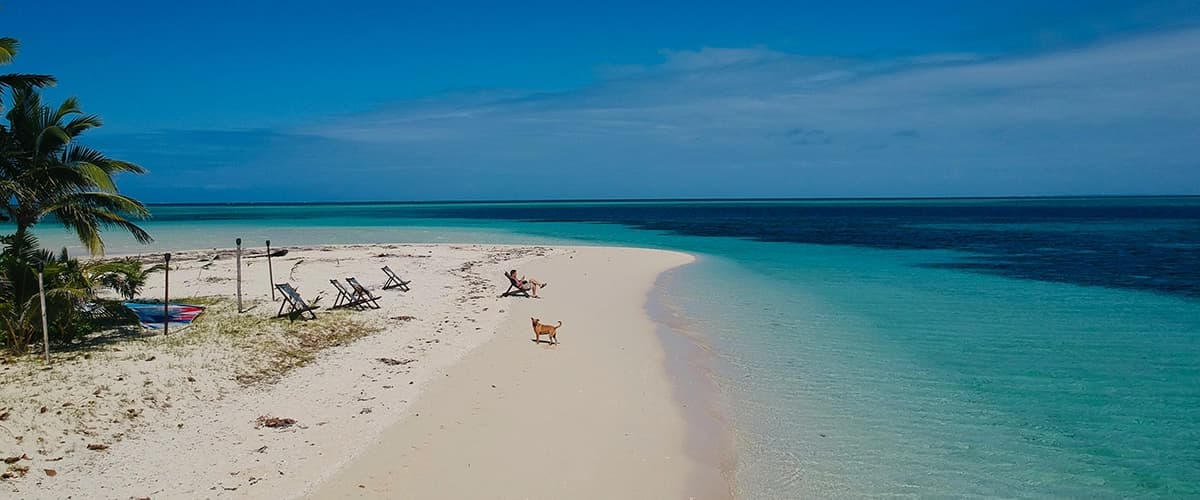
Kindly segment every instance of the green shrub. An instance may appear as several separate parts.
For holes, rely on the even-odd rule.
[[[0,332],[3,336],[3,346],[15,353],[26,353],[30,345],[41,339],[41,304],[38,292],[37,267],[41,262],[45,293],[48,331],[51,343],[69,343],[103,328],[133,321],[132,315],[117,302],[98,299],[97,291],[109,288],[128,300],[136,296],[145,284],[147,275],[158,267],[146,268],[136,259],[124,259],[83,264],[67,255],[65,249],[58,255],[38,249],[37,240],[28,232],[23,231],[13,235],[0,237],[3,249],[0,253]]]

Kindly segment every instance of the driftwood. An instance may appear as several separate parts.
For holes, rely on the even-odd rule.
[[[286,249],[279,249],[272,251],[269,255],[272,257],[279,257],[286,256],[290,250]],[[265,253],[264,254],[248,255],[242,257],[244,258],[262,258],[267,256],[268,254]]]

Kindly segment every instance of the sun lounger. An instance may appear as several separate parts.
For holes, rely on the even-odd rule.
[[[337,280],[331,278],[330,282],[335,288],[338,294],[332,307],[332,308],[349,307],[357,307],[361,309],[363,306],[363,301],[357,297],[357,293],[347,290],[343,284]]]
[[[274,285],[281,293],[284,300],[276,317],[289,316],[295,315],[304,320],[306,312],[313,319],[317,319],[314,310],[320,307],[307,304],[295,289],[288,282]]]
[[[513,296],[517,296],[532,297],[529,293],[529,289],[521,286],[523,285],[507,273],[503,274],[508,280],[510,284],[508,289],[501,295],[502,297]]]
[[[382,269],[388,277],[382,289],[399,288],[403,291],[409,291],[408,285],[412,281],[403,281],[395,272],[391,270],[389,266],[383,266]]]
[[[373,296],[373,294],[358,282],[356,278],[352,277],[346,278],[346,282],[351,285],[354,294],[353,298],[363,304],[376,309],[382,307],[377,303],[378,297]]]

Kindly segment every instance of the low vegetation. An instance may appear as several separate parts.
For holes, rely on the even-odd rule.
[[[249,313],[239,314],[233,301],[222,298],[205,298],[181,299],[180,302],[207,306],[206,311],[190,328],[179,334],[162,338],[156,343],[166,352],[183,355],[189,350],[202,348],[228,350],[240,359],[233,377],[243,385],[274,380],[291,370],[309,363],[324,349],[347,344],[357,339],[379,331],[378,327],[372,326],[345,310],[324,311],[316,320],[291,321],[281,318],[271,318]]]
[[[147,425],[174,425],[178,405],[199,401],[218,401],[248,385],[272,383],[292,370],[314,361],[323,349],[343,345],[380,330],[351,312],[341,310],[321,313],[316,320],[300,321],[267,317],[259,311],[238,314],[233,300],[221,298],[183,298],[179,301],[208,307],[187,329],[164,335],[145,335],[123,328],[92,333],[79,341],[73,349],[52,352],[52,369],[46,370],[37,355],[0,355],[0,416],[0,456],[14,456],[27,453],[40,459],[91,450],[90,445],[118,442],[137,433]]]
[[[101,298],[101,290],[110,290],[121,298],[132,299],[140,292],[149,273],[157,270],[159,266],[147,267],[135,259],[121,259],[83,263],[68,256],[65,251],[58,254],[39,249],[35,238],[28,231],[0,238],[0,329],[4,347],[14,354],[28,353],[29,344],[41,341],[41,300],[38,277],[39,266],[45,293],[47,328],[50,341],[60,345],[70,345],[97,331],[135,324],[135,318],[119,301]]]

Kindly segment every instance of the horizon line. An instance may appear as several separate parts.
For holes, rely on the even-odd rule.
[[[601,203],[658,202],[761,202],[784,201],[886,201],[975,200],[1059,200],[1082,199],[1140,199],[1163,198],[1200,198],[1200,194],[1163,194],[1159,195],[1019,195],[997,196],[902,196],[890,197],[886,196],[866,197],[721,197],[669,198],[576,198],[521,200],[486,199],[482,200],[381,200],[359,201],[277,201],[147,202],[144,206],[276,206],[299,205],[377,205],[381,204],[402,205],[469,204]]]

